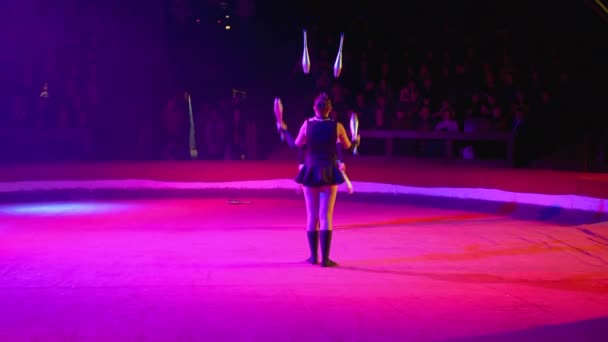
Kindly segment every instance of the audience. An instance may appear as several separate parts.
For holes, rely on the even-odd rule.
[[[360,116],[360,129],[384,129],[475,133],[512,132],[517,137],[524,126],[528,134],[539,128],[558,129],[554,121],[572,106],[569,74],[564,62],[547,56],[545,66],[537,55],[528,62],[526,52],[505,44],[501,47],[502,30],[492,45],[484,43],[481,37],[469,36],[465,45],[453,47],[438,39],[423,47],[410,46],[406,35],[402,35],[403,45],[387,50],[370,36],[364,45],[348,44],[349,63],[357,63],[344,69],[353,73],[336,81],[331,74],[333,60],[331,39],[309,39],[309,50],[313,66],[308,87],[313,87],[315,92],[326,91],[331,94],[334,104],[332,116],[346,124],[353,110]],[[97,101],[94,51],[85,44],[75,46],[59,72],[47,73],[48,78],[36,78],[31,75],[39,66],[32,66],[25,71],[18,91],[7,99],[2,120],[3,128],[90,129],[94,128]],[[194,103],[192,119],[186,102],[179,95],[169,98],[163,109],[159,108],[156,125],[146,124],[138,134],[140,148],[147,146],[145,140],[156,139],[163,142],[156,154],[148,152],[144,155],[167,159],[188,158],[186,142],[190,124],[194,123],[200,159],[243,158],[245,146],[246,122],[251,121],[261,125],[265,121],[241,105],[224,98],[207,97],[201,104]],[[305,107],[292,110],[304,116],[310,113],[310,108]],[[428,25],[444,28],[448,24],[440,21]],[[382,153],[379,148],[370,149],[370,153]],[[468,159],[473,154],[471,145],[468,150]],[[26,88],[30,83],[35,91]],[[40,79],[36,85],[31,79]],[[528,51],[531,55],[540,51]]]

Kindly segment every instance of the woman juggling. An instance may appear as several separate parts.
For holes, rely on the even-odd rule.
[[[343,125],[329,117],[332,107],[331,101],[327,93],[322,93],[315,99],[313,108],[315,115],[303,123],[295,140],[295,145],[301,149],[306,145],[306,150],[302,160],[302,164],[295,180],[302,185],[307,209],[307,235],[311,256],[306,261],[312,264],[318,264],[318,247],[320,241],[321,253],[321,259],[320,263],[322,267],[330,267],[338,265],[329,258],[332,236],[332,219],[338,186],[346,181],[343,172],[344,164],[338,162],[339,147],[336,143],[348,151],[352,151],[359,143],[359,136],[351,143]]]

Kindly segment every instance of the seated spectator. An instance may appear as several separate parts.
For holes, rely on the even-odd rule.
[[[408,111],[410,106],[411,101],[410,98],[410,92],[409,88],[405,87],[400,90],[399,95],[399,99],[397,105],[398,110]]]
[[[433,119],[441,120],[443,118],[443,114],[445,111],[449,111],[453,112],[454,110],[451,104],[448,100],[443,100],[438,111],[433,113],[432,116]]]
[[[410,130],[414,129],[415,125],[415,116],[402,110],[397,110],[396,115],[392,122],[391,127],[392,129],[401,130]]]
[[[526,123],[525,116],[525,112],[522,110],[516,110],[514,114],[513,126],[513,132],[516,133],[516,134],[522,130]]]
[[[431,112],[429,106],[423,106],[421,110],[416,114],[418,114],[416,120],[415,129],[421,131],[432,131],[433,129],[433,121],[431,117]]]
[[[521,111],[525,114],[528,114],[530,111],[530,106],[524,93],[522,90],[518,89],[515,93],[515,98],[513,103],[511,103],[511,107],[514,115],[516,111]]]
[[[501,108],[497,106],[493,108],[492,113],[492,120],[491,127],[493,131],[502,132],[509,131],[511,127],[510,127],[509,123],[508,118],[505,117]]]
[[[389,123],[387,122],[386,113],[384,109],[378,106],[375,110],[374,120],[372,129],[386,129],[389,127]]]
[[[471,100],[467,107],[465,114],[465,117],[477,117],[481,116],[482,105],[481,98],[478,92],[474,92],[471,96]]]
[[[435,127],[435,131],[437,131],[458,132],[459,130],[458,122],[453,118],[453,112],[448,110],[444,110],[446,111],[443,111],[443,118]]]
[[[423,84],[420,94],[421,92],[421,97],[429,101],[429,104],[433,105],[433,106],[438,104],[440,99],[439,93],[434,85],[432,80],[427,78],[423,80]]]

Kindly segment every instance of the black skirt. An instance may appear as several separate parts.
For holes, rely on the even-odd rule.
[[[337,163],[316,163],[310,164],[306,163],[302,168],[295,179],[296,182],[307,187],[316,187],[341,184],[345,182],[343,175],[336,164]]]

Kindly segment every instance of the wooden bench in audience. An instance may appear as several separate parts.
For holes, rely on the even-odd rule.
[[[512,166],[514,162],[514,135],[510,132],[467,133],[461,132],[427,131],[397,130],[361,130],[360,134],[363,139],[367,138],[384,139],[386,143],[385,152],[386,156],[392,156],[394,148],[394,140],[442,140],[446,142],[445,157],[452,158],[455,156],[454,151],[454,142],[459,141],[496,141],[505,143],[507,161]]]

